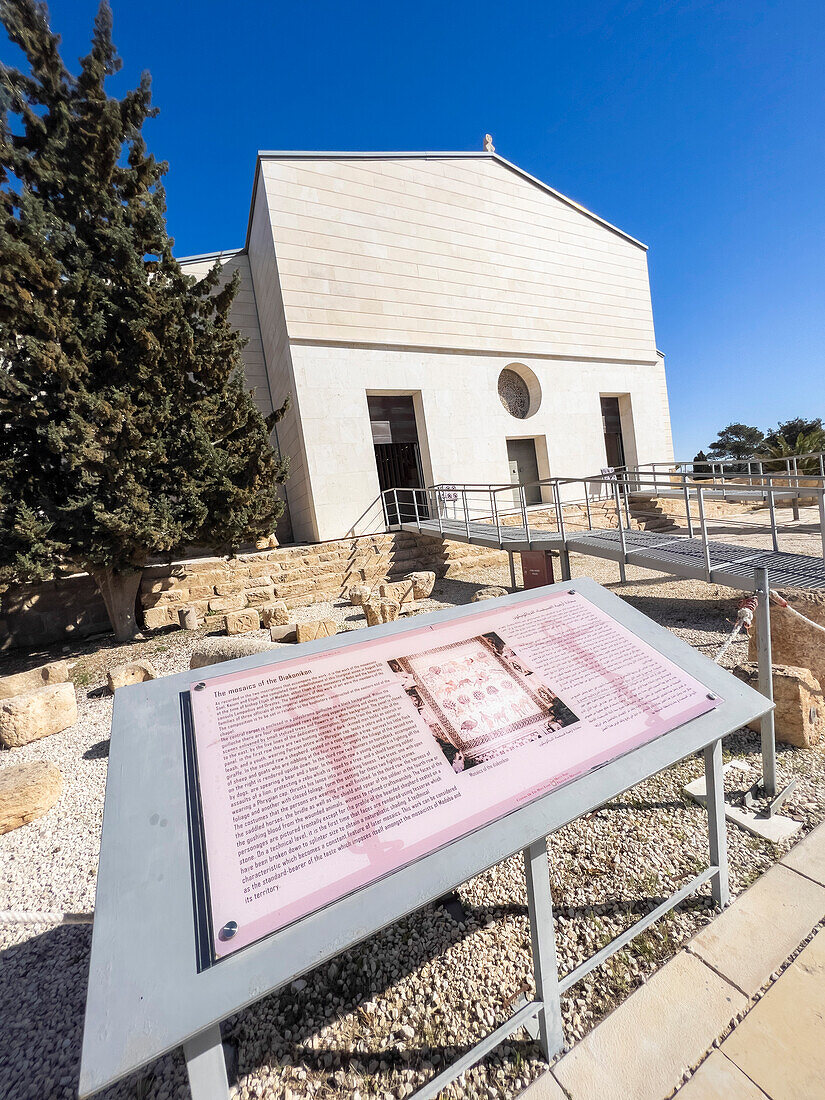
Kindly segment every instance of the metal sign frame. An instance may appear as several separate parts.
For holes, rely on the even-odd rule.
[[[547,588],[575,590],[723,699],[719,707],[603,765],[243,949],[199,973],[186,769],[180,698],[194,678],[189,671],[119,690],[115,697],[79,1088],[80,1098],[90,1095],[182,1044],[194,1100],[227,1100],[228,1086],[220,1035],[220,1021],[521,850],[524,854],[536,997],[418,1093],[421,1100],[437,1093],[516,1029],[537,1018],[542,1052],[550,1060],[563,1045],[559,994],[706,881],[718,906],[728,903],[728,888],[720,738],[762,715],[773,705],[768,700],[587,577]],[[692,753],[705,750],[710,865],[648,915],[560,981],[557,970],[545,836]],[[373,628],[373,638],[478,614],[478,605],[467,605]],[[292,647],[244,658],[221,666],[221,672],[253,669],[296,657]],[[360,631],[305,644],[306,656],[364,641]],[[500,598],[502,608],[536,599],[537,589]]]

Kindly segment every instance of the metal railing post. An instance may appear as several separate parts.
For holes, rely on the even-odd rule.
[[[558,521],[558,531],[563,541],[566,540],[566,536],[565,523],[563,513],[563,507],[559,485],[557,482],[554,486],[554,492],[556,499],[556,506]]]
[[[401,513],[400,508],[398,503],[398,499],[397,488],[393,488],[393,495],[394,499],[396,520],[399,526],[401,526]]]
[[[588,525],[588,529],[592,532],[592,518],[591,507],[589,497],[589,481],[584,481],[585,493],[585,500]]]
[[[629,485],[625,479],[624,486],[624,493],[623,491],[624,501],[626,522],[628,530],[632,530],[632,525],[629,502]],[[655,480],[654,482],[654,492],[656,491]]]
[[[498,538],[500,548],[503,548],[503,544],[496,500],[494,491],[491,489],[490,493],[493,507],[493,517],[495,520],[496,531]]]
[[[691,539],[693,536],[693,525],[690,507],[690,498],[687,478],[683,478],[683,492],[685,501],[688,535]]]
[[[773,482],[773,477],[768,475],[768,496],[773,548],[774,552],[778,552],[779,548],[778,541],[778,536],[776,520],[775,504]]]
[[[798,522],[800,518],[799,499],[799,482],[798,461],[797,457],[793,457],[793,477],[795,494],[792,498],[792,514],[794,521]],[[789,481],[790,483],[790,474]]]
[[[417,497],[417,493],[419,490],[414,488],[412,491],[413,496],[413,500],[415,519],[420,534],[421,529],[419,511]]]
[[[757,568],[755,574],[757,601],[757,641],[759,677],[758,681],[759,691],[773,703],[772,656],[770,614],[770,599],[769,576],[766,568]],[[760,730],[764,794],[771,799],[776,795],[776,757],[774,713],[772,708],[760,721]]]
[[[706,579],[710,581],[711,566],[704,506],[704,491],[700,486],[697,491],[699,517],[704,560],[706,575]]]
[[[530,542],[529,533],[529,528],[526,501],[526,495],[524,489],[524,485],[520,483],[519,486],[521,510],[525,533],[525,538],[528,543]]]
[[[819,517],[820,532],[823,560],[825,560],[825,487],[821,487],[818,491]]]
[[[821,451],[819,457],[819,464],[820,478],[825,480],[825,455]]]
[[[441,506],[441,502],[439,499],[439,495],[438,491],[434,490],[436,509],[438,519],[440,536],[441,535],[443,539],[443,524]]]
[[[468,544],[470,540],[470,529],[469,510],[467,493],[467,489],[461,489],[465,521],[465,530]]]
[[[380,498],[382,510],[384,518],[385,527],[389,528],[389,518],[387,506],[385,498],[386,491],[380,492]]]
[[[626,568],[625,564],[626,554],[626,543],[625,534],[622,526],[621,507],[619,492],[618,482],[614,481],[613,487],[618,529],[620,540],[621,555],[620,566],[620,578],[623,584],[626,582]]]

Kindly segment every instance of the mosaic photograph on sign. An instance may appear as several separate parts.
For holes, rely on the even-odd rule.
[[[437,744],[455,772],[467,770],[505,751],[544,737],[553,737],[560,729],[578,720],[576,715],[548,688],[538,681],[533,672],[494,631],[483,635],[424,652],[413,657],[390,660],[388,665],[399,677],[407,694],[435,738]]]
[[[550,593],[509,606],[489,607],[458,619],[426,625],[241,672],[202,679],[191,695],[215,957],[221,958],[515,810],[522,805],[718,706],[703,686],[575,591]]]

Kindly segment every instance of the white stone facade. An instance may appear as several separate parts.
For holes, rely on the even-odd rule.
[[[294,537],[299,541],[334,539],[380,526],[379,476],[367,395],[409,395],[413,401],[423,483],[507,483],[512,479],[507,440],[533,439],[538,477],[592,475],[608,464],[600,398],[618,397],[626,462],[668,461],[672,450],[664,364],[655,344],[645,247],[491,152],[475,154],[259,154],[246,248],[223,256],[227,272],[239,267],[243,284],[232,317],[249,340],[244,355],[248,378],[266,412],[290,395],[291,409],[278,427],[278,442],[292,464],[287,494]],[[526,378],[531,404],[526,419],[509,414],[498,395],[498,378],[505,367]],[[212,256],[183,261],[192,274],[202,274]]]

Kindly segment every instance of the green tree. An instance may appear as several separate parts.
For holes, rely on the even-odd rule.
[[[740,423],[734,423],[727,426],[719,432],[716,441],[710,444],[708,449],[710,461],[721,461],[729,459],[737,462],[748,458],[757,453],[764,442],[764,433],[758,428]]]
[[[62,561],[82,567],[96,579],[118,639],[125,640],[135,632],[135,601],[146,559],[196,542],[227,549],[250,537],[271,532],[284,507],[276,491],[287,469],[270,445],[269,432],[284,409],[265,422],[243,383],[240,338],[227,319],[238,281],[219,289],[218,266],[200,283],[182,273],[165,228],[165,195],[160,181],[166,169],[148,153],[140,130],[152,115],[149,75],[120,100],[107,95],[103,84],[121,65],[111,42],[111,11],[103,2],[96,18],[90,51],[75,78],[65,67],[44,6],[32,0],[0,0],[0,15],[11,40],[23,50],[30,72],[0,68],[0,580],[46,577]]]
[[[692,474],[693,480],[706,480],[712,478],[712,474],[707,454],[701,449],[694,458],[693,463]]]
[[[779,445],[781,439],[794,445],[800,435],[806,436],[823,431],[823,423],[821,418],[810,419],[799,417],[790,420],[778,423],[777,427],[767,434],[765,441],[766,448],[770,448]]]
[[[810,457],[797,459],[795,468],[801,474],[820,476],[820,463],[816,453],[825,451],[825,430],[820,426],[806,433],[800,432],[795,439],[789,439],[780,434],[765,449],[765,453],[775,459],[784,459],[805,455]],[[789,470],[789,464],[782,461],[764,464],[766,469],[780,471]],[[794,466],[790,465],[790,473],[794,471]]]

